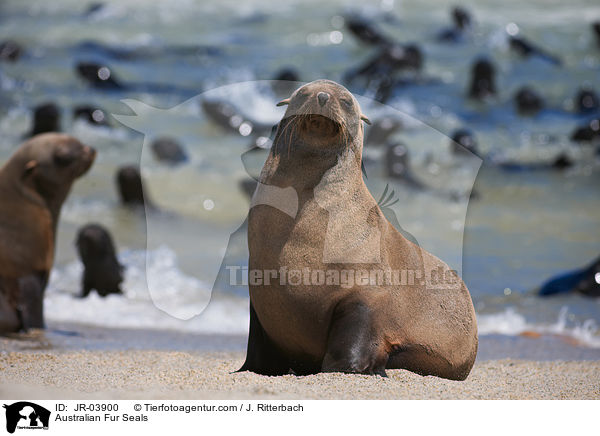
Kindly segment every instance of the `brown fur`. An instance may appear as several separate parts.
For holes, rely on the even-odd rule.
[[[13,331],[29,327],[43,327],[42,306],[43,293],[54,258],[55,235],[61,207],[69,192],[74,180],[88,171],[95,157],[95,151],[66,134],[46,133],[34,137],[21,145],[0,170],[0,317],[6,321],[0,323],[0,331]]]
[[[277,270],[281,267],[298,270],[369,270],[386,269],[419,271],[421,275],[440,267],[445,271],[451,270],[445,263],[403,237],[386,219],[361,178],[361,162],[363,135],[362,115],[358,103],[346,89],[334,82],[321,80],[303,86],[282,103],[289,105],[261,175],[261,183],[282,188],[293,187],[298,195],[298,213],[294,218],[268,205],[257,205],[250,210],[248,232],[250,270]],[[462,380],[466,378],[475,360],[478,340],[475,315],[469,292],[460,278],[456,277],[454,283],[438,286],[417,282],[404,286],[382,285],[356,285],[349,289],[333,285],[283,286],[277,281],[257,286],[250,285],[251,327],[247,360],[242,369],[267,374],[286,373],[286,367],[297,373],[336,371],[385,374],[385,368],[402,368],[422,374]],[[324,106],[316,101],[319,92],[326,92],[331,96]],[[260,357],[265,354],[258,343],[273,351],[268,360]],[[337,123],[333,124],[321,118],[312,119],[311,115],[322,115]]]

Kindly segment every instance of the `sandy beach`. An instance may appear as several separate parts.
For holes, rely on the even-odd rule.
[[[0,338],[0,397],[7,399],[63,398],[67,399],[102,398],[127,399],[131,398],[162,399],[387,399],[600,399],[600,368],[599,351],[573,345],[552,337],[532,338],[481,337],[478,359],[468,379],[462,382],[420,376],[403,370],[388,370],[388,378],[334,373],[300,377],[289,375],[281,377],[267,377],[249,373],[234,373],[242,364],[244,357],[245,338],[240,336],[183,334],[178,332],[142,330],[110,329],[82,325],[56,324],[47,330]]]
[[[468,379],[462,382],[444,380],[434,377],[422,377],[403,370],[388,370],[388,378],[334,373],[299,377],[291,375],[280,377],[267,377],[249,373],[233,373],[243,362],[243,353],[197,353],[154,351],[83,351],[61,353],[51,352],[7,353],[0,355],[0,397],[15,399],[66,398],[103,398],[236,399],[241,398],[284,399],[600,399],[600,362],[542,362],[511,360],[488,361],[477,363]]]

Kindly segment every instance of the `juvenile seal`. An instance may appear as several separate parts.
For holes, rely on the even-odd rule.
[[[57,105],[51,102],[47,102],[39,105],[33,108],[33,125],[29,134],[29,136],[34,136],[42,133],[53,132],[61,132],[61,117],[60,110]]]
[[[580,88],[577,92],[575,99],[575,104],[577,112],[583,114],[587,114],[597,112],[600,108],[600,99],[597,94],[593,89],[587,88]]]
[[[151,148],[157,160],[173,165],[181,164],[188,161],[188,157],[183,147],[179,143],[178,141],[170,137],[159,137],[152,142]]]
[[[327,80],[319,80],[303,86],[281,103],[288,106],[261,174],[260,183],[254,195],[248,223],[250,315],[250,327],[246,360],[241,369],[267,375],[294,373],[343,372],[385,375],[385,368],[402,368],[421,374],[461,380],[466,378],[475,360],[478,339],[474,309],[466,286],[443,262],[403,237],[387,220],[364,183],[361,173],[361,157],[363,145],[363,120],[367,121],[354,97],[342,86]],[[371,279],[371,272],[403,272],[422,278],[415,281],[389,281],[381,276]],[[357,280],[350,283],[350,271],[356,271]],[[436,281],[441,275],[447,278],[442,285]],[[267,280],[275,271],[277,278]],[[256,278],[264,272],[263,281]]]
[[[81,62],[76,65],[76,71],[79,76],[93,86],[102,89],[119,89],[123,87],[115,77],[111,70],[108,66],[94,63],[92,62]]]
[[[345,17],[344,22],[345,27],[360,41],[366,45],[381,46],[392,44],[391,39],[386,36],[378,29],[374,23],[369,21],[366,17],[359,15],[353,15]]]
[[[528,86],[524,86],[517,91],[514,98],[514,101],[517,112],[521,115],[526,116],[534,116],[544,108],[545,104],[543,99],[535,90]]]
[[[509,37],[509,48],[522,57],[527,58],[535,56],[557,66],[563,65],[561,59],[554,55],[550,54],[543,49],[535,45],[524,38],[515,35]]]
[[[76,243],[79,256],[84,266],[81,297],[83,298],[88,296],[91,290],[95,289],[100,296],[104,297],[110,294],[123,294],[120,285],[123,280],[123,266],[118,262],[112,238],[107,230],[102,226],[98,224],[88,224],[80,229],[77,236]]]
[[[416,178],[411,168],[410,161],[409,151],[405,144],[398,142],[389,142],[386,146],[386,152],[385,159],[387,174],[388,177],[402,181],[406,185],[413,189],[420,190],[425,189],[425,185]]]
[[[8,40],[0,42],[0,60],[3,61],[15,62],[19,59],[22,54],[22,47],[16,42],[12,40]]]
[[[128,165],[119,168],[116,173],[115,178],[118,193],[122,204],[126,206],[138,207],[146,205],[147,207],[152,208],[154,207],[147,194],[144,193],[143,183],[140,172],[136,166],[132,165]]]
[[[469,98],[480,100],[496,95],[496,89],[495,78],[496,70],[493,64],[487,58],[479,58],[473,65],[471,71],[471,81],[468,94]]]
[[[44,327],[43,314],[43,294],[54,259],[55,237],[61,207],[74,181],[88,171],[95,157],[95,151],[71,136],[55,133],[48,133],[36,136],[21,145],[0,171],[0,309],[0,319],[10,319],[14,321],[0,326],[3,331],[16,331],[30,327]]]
[[[459,42],[463,39],[464,35],[469,29],[472,21],[470,13],[463,7],[458,6],[451,9],[451,16],[453,23],[452,27],[442,30],[437,36],[437,41],[444,42],[454,43]]]

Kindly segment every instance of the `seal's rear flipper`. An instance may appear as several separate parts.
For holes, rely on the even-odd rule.
[[[329,333],[327,350],[322,365],[322,372],[335,372],[356,373],[386,376],[385,368],[388,358],[387,353],[382,352],[382,341],[378,340],[372,336],[372,309],[367,305],[357,300],[342,300],[336,307],[333,314]]]
[[[271,376],[288,374],[290,370],[290,364],[284,356],[273,343],[264,330],[253,307],[252,302],[250,302],[250,323],[247,352],[245,363],[237,372],[245,371],[249,371],[264,375],[269,375]]]

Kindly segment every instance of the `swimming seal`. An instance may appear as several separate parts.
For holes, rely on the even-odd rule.
[[[100,296],[104,297],[110,294],[123,294],[120,285],[123,280],[123,266],[118,262],[112,238],[107,230],[102,226],[98,224],[88,224],[80,229],[77,236],[76,243],[79,256],[84,266],[81,297],[83,298],[88,296],[91,290],[95,289]]]
[[[22,47],[16,42],[12,40],[8,40],[0,42],[0,60],[3,61],[15,62],[21,57],[22,53]]]
[[[534,116],[544,108],[545,104],[543,99],[535,90],[528,86],[524,86],[517,91],[514,98],[514,101],[517,112],[521,115],[526,116]]]
[[[436,39],[440,42],[453,43],[459,42],[464,38],[464,34],[468,31],[471,26],[472,19],[470,13],[463,7],[458,6],[451,9],[451,17],[453,22],[453,26],[443,30],[438,34]]]
[[[188,157],[184,149],[175,138],[167,137],[159,137],[152,142],[151,147],[153,153],[157,160],[173,165],[181,164],[188,161]]]
[[[552,278],[542,285],[537,294],[545,297],[548,296],[575,292],[590,297],[600,297],[600,257],[597,257],[592,263],[585,267],[577,270],[567,272]]]
[[[0,325],[1,331],[16,331],[33,327],[44,328],[43,313],[43,294],[54,259],[55,237],[61,207],[74,181],[88,171],[95,158],[95,151],[71,136],[55,133],[48,133],[36,136],[21,145],[0,171],[0,311],[0,319],[9,319],[13,322]]]
[[[421,374],[460,380],[467,378],[475,359],[478,341],[474,308],[467,287],[443,262],[403,237],[387,220],[364,183],[361,172],[364,116],[355,98],[342,86],[327,80],[319,80],[301,87],[280,104],[288,106],[261,174],[259,185],[254,195],[248,221],[250,326],[246,360],[241,369],[266,375],[305,374],[320,372],[341,372],[385,375],[385,368],[402,368]],[[396,272],[421,278],[417,280],[389,280],[378,272]],[[355,272],[356,281],[350,282],[349,276]]]
[[[398,142],[390,142],[386,144],[386,152],[385,159],[387,174],[388,178],[396,179],[402,182],[409,187],[417,190],[421,190],[425,189],[425,185],[416,178],[411,168],[409,151],[405,144]]]
[[[588,114],[596,112],[600,109],[600,99],[597,94],[593,89],[587,88],[580,88],[577,92],[575,98],[575,106],[578,113],[583,114]]]
[[[468,95],[471,99],[483,100],[491,96],[496,96],[496,91],[495,78],[496,70],[493,64],[487,58],[479,58],[473,65],[471,71],[471,80]]]

